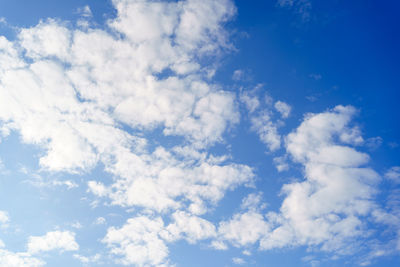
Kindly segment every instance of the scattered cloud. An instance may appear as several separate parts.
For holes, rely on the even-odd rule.
[[[297,14],[298,14],[303,21],[309,21],[311,16],[312,3],[311,0],[278,0],[276,4],[280,7],[287,8],[292,10]]]
[[[273,158],[273,161],[279,173],[280,172],[287,171],[289,169],[289,165],[287,159],[287,157],[283,156],[279,157],[277,157]]]
[[[368,149],[372,150],[372,151],[377,149],[382,145],[383,141],[383,139],[382,138],[378,136],[379,137],[375,137],[369,138],[367,139],[365,145],[366,145]]]
[[[310,78],[316,80],[317,81],[322,79],[322,75],[321,74],[317,74],[313,73],[309,75]]]
[[[234,81],[239,81],[243,79],[245,74],[243,70],[237,69],[239,70],[235,70],[233,73],[232,78]]]
[[[352,128],[348,126],[351,119],[357,112],[352,106],[337,106],[332,110],[318,114],[309,114],[298,128],[286,137],[286,147],[293,160],[304,165],[305,180],[284,185],[281,192],[286,196],[282,204],[279,215],[272,213],[268,215],[270,223],[278,225],[261,240],[260,245],[262,249],[267,249],[298,245],[314,246],[319,245],[323,251],[332,251],[339,254],[351,252],[356,243],[357,238],[361,238],[364,234],[364,217],[370,215],[375,208],[372,200],[377,191],[375,186],[380,180],[379,175],[370,168],[362,166],[369,162],[369,156],[350,147],[338,144],[333,141],[344,133],[352,132]]]
[[[8,227],[8,224],[10,220],[8,213],[9,212],[3,211],[0,210],[0,225],[3,229],[4,228]]]
[[[92,256],[85,256],[78,254],[74,254],[73,256],[74,258],[79,260],[80,262],[84,264],[93,263],[97,263],[101,260],[101,256],[100,254],[96,254]]]
[[[92,12],[89,6],[87,4],[86,6],[78,8],[77,11],[77,13],[84,17],[89,18],[93,16]]]
[[[151,218],[143,216],[139,216],[134,218],[129,219],[124,226],[118,229],[113,227],[109,228],[103,242],[107,244],[111,249],[111,253],[121,257],[119,258],[119,262],[125,265],[134,265],[143,266],[147,265],[154,266],[167,266],[168,262],[167,258],[169,253],[168,247],[166,245],[164,240],[159,235],[164,228],[164,224],[162,218]]]
[[[270,114],[266,113],[264,113],[257,117],[253,117],[251,120],[252,124],[252,129],[257,132],[261,141],[265,144],[266,144],[269,150],[271,151],[275,151],[281,147],[281,137],[278,132],[278,126],[271,119],[271,118]]]
[[[44,264],[46,263],[41,260],[37,259],[26,253],[14,253],[7,250],[1,249],[0,250],[0,267],[38,267],[46,265]]]
[[[40,168],[32,183],[39,186],[64,186],[71,190],[79,185],[71,180],[43,179],[38,173],[45,172],[88,173],[100,164],[111,177],[101,182],[94,179],[87,181],[88,190],[96,206],[102,199],[109,205],[134,210],[134,214],[120,227],[110,226],[101,242],[106,245],[116,262],[126,265],[151,266],[170,266],[168,244],[182,240],[191,244],[205,242],[214,249],[225,250],[230,246],[244,249],[243,254],[248,256],[256,243],[261,250],[298,246],[315,247],[338,254],[350,253],[357,248],[357,243],[368,231],[365,219],[370,217],[393,228],[399,217],[392,206],[390,211],[378,207],[374,201],[380,177],[369,165],[370,156],[353,148],[364,143],[370,148],[379,147],[383,140],[379,137],[363,140],[359,128],[350,124],[357,111],[352,106],[339,106],[318,114],[308,114],[298,128],[285,137],[278,131],[291,112],[291,106],[282,101],[276,101],[266,93],[262,98],[257,88],[251,91],[241,91],[238,97],[212,81],[212,76],[216,71],[215,56],[232,48],[223,25],[236,14],[232,1],[142,1],[112,0],[117,15],[106,22],[106,29],[95,28],[88,24],[74,30],[61,21],[53,19],[43,20],[34,27],[20,29],[14,42],[0,36],[0,115],[2,134],[17,131],[23,143],[32,144],[41,149],[38,162]],[[240,103],[247,109],[251,128],[272,153],[284,147],[287,154],[275,156],[273,161],[279,172],[289,170],[289,160],[301,166],[304,176],[283,186],[281,193],[284,199],[279,211],[267,211],[261,193],[248,194],[235,214],[216,223],[200,217],[215,208],[228,191],[254,184],[255,173],[249,165],[234,163],[229,155],[215,156],[207,149],[218,143],[224,144],[224,134],[240,122]],[[30,236],[25,253],[12,253],[0,241],[0,266],[44,266],[44,262],[31,256],[54,250],[67,251],[80,250],[74,233],[69,231],[51,231],[42,236]],[[312,5],[310,0],[278,0],[278,6],[293,9],[305,21],[309,20]],[[100,254],[89,256],[74,253],[74,258],[85,264],[99,262]],[[396,183],[400,181],[399,167],[392,167],[384,176]],[[152,133],[175,141],[161,145],[151,138]],[[77,11],[85,20],[93,16],[88,5]],[[235,81],[245,80],[246,72],[237,69],[231,78]],[[0,210],[0,225],[7,225],[9,218],[6,212]],[[233,264],[247,264],[243,258],[232,258]],[[106,224],[106,218],[98,217],[93,224]],[[317,80],[322,78],[320,74],[310,74],[310,78]],[[77,222],[70,226],[78,229],[83,226]]]
[[[393,166],[395,167],[391,167],[384,175],[384,177],[397,184],[399,184],[400,182],[400,166]]]
[[[99,225],[105,224],[106,223],[106,219],[103,217],[100,217],[96,218],[96,219],[94,223],[94,224]]]
[[[288,118],[290,114],[291,110],[291,107],[286,103],[281,101],[277,101],[274,106],[277,111],[281,114],[282,118]]]
[[[233,258],[232,257],[232,262],[237,265],[241,265],[246,264],[246,261],[244,259],[237,257]]]
[[[75,233],[68,231],[55,231],[46,233],[47,234],[43,236],[33,236],[29,237],[29,241],[27,245],[28,253],[32,254],[37,254],[43,252],[54,250],[67,251],[75,251],[79,249],[79,245],[75,242]]]
[[[263,215],[257,211],[250,210],[243,213],[239,213],[234,215],[230,220],[221,222],[218,228],[219,240],[227,241],[236,247],[241,247],[251,245],[257,242],[261,238],[268,232],[269,232],[270,226],[265,220]]]

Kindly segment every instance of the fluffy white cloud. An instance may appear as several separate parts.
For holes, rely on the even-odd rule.
[[[221,222],[218,228],[218,232],[220,240],[226,240],[238,247],[250,245],[255,243],[263,236],[268,232],[270,227],[266,221],[263,215],[258,212],[251,210],[240,214],[236,214],[228,221]]]
[[[29,241],[27,245],[28,253],[33,254],[37,254],[43,252],[54,250],[69,251],[75,251],[79,249],[79,245],[75,242],[75,233],[68,231],[55,231],[46,233],[47,234],[43,236],[33,236],[29,237]]]
[[[269,151],[274,152],[281,147],[282,137],[278,131],[279,127],[283,126],[284,124],[283,120],[288,118],[292,108],[287,104],[285,102],[279,101],[274,102],[273,98],[266,93],[264,93],[264,103],[259,100],[258,92],[263,86],[262,84],[258,84],[255,88],[249,91],[241,92],[239,100],[244,104],[249,113],[251,124],[251,130],[257,133],[260,139],[267,147]],[[275,117],[279,114],[282,120],[278,119]]]
[[[14,253],[7,250],[1,249],[0,250],[0,267],[38,267],[46,265],[43,261],[38,259],[31,256],[27,253]]]
[[[198,59],[227,46],[225,33],[220,24],[230,18],[236,12],[231,1],[187,1],[177,2],[113,1],[118,13],[115,19],[109,21],[108,25],[114,32],[97,29],[84,31],[67,29],[61,22],[54,20],[43,21],[30,29],[21,29],[17,42],[10,42],[1,37],[0,56],[6,64],[1,64],[0,95],[0,119],[11,128],[20,131],[24,142],[42,145],[48,152],[40,160],[41,166],[54,171],[63,170],[73,172],[91,169],[100,160],[104,162],[114,157],[118,162],[121,151],[137,145],[135,141],[140,139],[120,130],[119,123],[124,123],[139,130],[147,130],[162,126],[164,135],[182,135],[195,146],[202,147],[220,140],[223,133],[228,126],[238,122],[238,113],[235,107],[233,95],[219,89],[216,85],[209,83],[207,67],[202,67]],[[171,71],[171,75],[163,76],[162,71]],[[117,32],[123,37],[117,38]],[[24,56],[30,58],[26,62]]]
[[[379,208],[373,199],[377,192],[376,187],[381,177],[373,170],[365,166],[369,160],[369,156],[356,150],[347,144],[359,144],[348,140],[362,140],[361,136],[354,135],[359,131],[349,126],[350,122],[356,111],[353,107],[338,106],[333,109],[319,114],[308,114],[297,129],[286,137],[286,147],[288,154],[294,161],[303,165],[304,180],[290,183],[283,186],[282,193],[285,197],[279,212],[269,212],[265,215],[260,212],[266,207],[261,204],[261,194],[252,194],[243,200],[242,207],[247,210],[237,213],[229,221],[224,221],[219,224],[217,238],[211,245],[216,249],[226,249],[226,242],[238,247],[246,247],[259,243],[260,249],[265,250],[276,248],[300,246],[318,247],[322,250],[342,254],[351,253],[358,248],[357,241],[367,236],[367,222],[373,221],[389,226],[395,234],[399,218],[397,210],[392,207],[390,211]],[[345,134],[353,138],[341,138]],[[397,236],[392,243],[397,242]]]
[[[196,214],[203,214],[207,209],[208,204],[214,205],[223,197],[226,190],[233,189],[239,185],[250,183],[254,175],[249,167],[235,164],[219,165],[214,164],[211,158],[208,160],[201,160],[194,164],[189,160],[185,161],[179,160],[175,154],[167,151],[160,147],[154,151],[154,153],[145,157],[138,157],[129,153],[124,159],[124,162],[120,162],[115,171],[124,171],[119,175],[124,178],[119,179],[109,187],[99,183],[93,182],[89,182],[89,187],[92,192],[100,196],[106,195],[112,199],[112,203],[124,206],[136,206],[153,209],[157,211],[166,211],[173,208],[180,208],[188,205],[187,209]],[[185,205],[179,200],[182,196],[187,201]],[[136,166],[133,171],[129,166]]]
[[[320,245],[323,250],[334,251],[341,253],[349,253],[351,248],[344,245],[350,240],[362,236],[364,232],[364,217],[370,215],[375,208],[372,198],[376,192],[376,185],[379,181],[379,174],[367,167],[363,167],[369,160],[368,155],[357,151],[354,148],[338,144],[343,133],[354,132],[347,126],[356,111],[353,107],[338,106],[332,110],[318,114],[309,114],[297,130],[287,136],[286,143],[287,150],[294,160],[304,165],[305,180],[285,185],[282,190],[285,197],[279,214],[272,213],[268,215],[269,221],[277,226],[261,240],[261,249],[268,249],[279,247],[298,245]]]
[[[123,264],[127,265],[148,266],[167,266],[168,264],[167,258],[169,251],[164,241],[160,238],[159,234],[165,226],[161,218],[151,218],[143,216],[139,216],[128,220],[124,226],[118,229],[113,227],[109,228],[103,242],[107,244],[111,249],[111,253],[122,257],[119,261]]]
[[[240,120],[234,94],[224,91],[217,85],[211,82],[215,57],[224,49],[231,49],[222,25],[235,14],[235,7],[230,0],[214,1],[210,0],[166,1],[139,1],[113,0],[117,12],[115,18],[108,20],[106,29],[90,28],[89,22],[77,29],[72,29],[59,20],[48,19],[31,28],[20,29],[17,40],[12,42],[0,37],[0,120],[2,129],[19,132],[23,142],[40,146],[45,152],[40,154],[39,163],[43,170],[77,173],[88,172],[100,162],[105,166],[105,171],[112,174],[113,179],[103,183],[93,180],[88,182],[88,190],[95,195],[110,200],[112,204],[127,207],[137,207],[165,213],[180,208],[182,213],[171,215],[174,222],[169,229],[174,238],[185,238],[190,242],[211,237],[216,230],[204,220],[195,216],[206,212],[210,206],[215,206],[228,190],[232,190],[238,186],[251,184],[254,174],[248,166],[226,162],[229,156],[216,157],[207,154],[204,149],[222,140],[225,131]],[[167,261],[167,250],[162,239],[154,249],[142,249],[143,255],[151,255],[150,251],[161,249],[157,257],[140,255],[140,259],[130,255],[131,246],[118,245],[113,235],[115,230],[110,230],[104,242],[117,247],[111,252],[124,255],[124,262],[160,264]],[[72,236],[65,232],[52,232],[42,237],[31,237],[28,247],[32,253],[54,249],[72,250],[78,247]],[[160,146],[150,138],[151,134],[158,134],[178,140],[172,149]],[[89,19],[91,9],[86,7],[79,11]],[[183,223],[195,222],[196,227],[183,229]],[[73,187],[74,183],[56,182],[51,184]],[[69,245],[62,240],[69,237]],[[135,238],[127,238],[137,245]],[[52,244],[50,239],[60,240]]]
[[[216,236],[216,230],[214,225],[208,221],[199,217],[190,214],[186,212],[180,211],[176,211],[172,216],[173,222],[166,227],[166,231],[162,233],[163,238],[169,241],[172,241],[184,238],[190,243],[195,243],[199,240],[208,239]]]

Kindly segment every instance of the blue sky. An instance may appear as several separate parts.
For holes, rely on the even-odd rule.
[[[399,19],[396,12],[400,5],[395,1],[345,1],[281,0],[268,1],[222,0],[143,1],[135,0],[82,0],[56,1],[0,0],[0,267],[77,266],[383,266],[398,266],[400,246],[400,180],[398,106]]]

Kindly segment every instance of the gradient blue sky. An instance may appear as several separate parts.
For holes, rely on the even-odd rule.
[[[400,147],[398,63],[400,59],[399,3],[395,1],[235,0],[184,0],[180,1],[120,0],[0,0],[0,267],[81,266],[398,266],[400,262]]]

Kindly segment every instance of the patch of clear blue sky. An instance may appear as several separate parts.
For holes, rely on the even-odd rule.
[[[235,0],[238,11],[237,17],[227,27],[233,30],[232,39],[238,50],[225,56],[216,76],[216,80],[229,90],[236,90],[240,85],[250,89],[259,83],[265,84],[264,89],[274,98],[288,102],[293,108],[293,114],[282,131],[286,133],[298,126],[305,112],[321,112],[338,104],[353,105],[360,109],[359,122],[365,138],[380,136],[384,141],[379,148],[369,151],[375,169],[381,173],[392,166],[400,165],[399,150],[396,144],[400,145],[399,103],[400,20],[398,13],[400,1],[353,0],[313,1],[309,20],[304,21],[291,9],[277,7],[275,1],[257,0]],[[23,182],[27,178],[18,171],[17,161],[34,169],[37,162],[37,150],[33,147],[18,144],[18,135],[12,135],[0,145],[0,157],[6,166],[12,169],[11,173],[1,175],[1,209],[10,211],[11,218],[24,232],[16,236],[7,232],[0,236],[11,250],[21,251],[28,235],[43,235],[57,224],[61,227],[78,219],[90,224],[96,217],[112,213],[118,214],[119,208],[105,207],[93,210],[88,205],[89,200],[80,200],[86,195],[84,183],[94,175],[99,177],[105,175],[99,166],[94,172],[80,177],[74,175],[73,180],[84,185],[77,189],[45,192]],[[70,21],[72,26],[78,17],[76,11],[78,7],[89,5],[98,24],[102,25],[105,19],[113,17],[114,11],[109,0],[70,0],[66,1],[44,0],[0,0],[0,17],[6,18],[7,24],[0,25],[0,33],[11,39],[15,37],[11,27],[29,27],[37,24],[39,20],[50,17]],[[264,199],[270,204],[269,209],[277,210],[281,201],[277,196],[281,185],[293,177],[301,178],[300,170],[278,175],[271,163],[272,155],[264,154],[265,148],[243,122],[239,128],[233,130],[234,136],[229,141],[235,161],[255,166],[258,177],[257,186],[264,194]],[[180,266],[231,266],[231,256],[242,257],[251,262],[236,249],[228,252],[217,252],[206,248],[200,249],[185,242],[178,242],[170,247],[172,260]],[[263,252],[254,252],[254,266],[297,266],[306,265],[300,259],[305,254],[303,248],[290,250]],[[86,255],[94,248],[102,249],[98,242],[105,234],[106,226],[93,226],[82,230],[77,229],[77,240]],[[248,193],[249,188],[227,193],[220,206],[209,219],[218,221],[236,211],[241,198]],[[49,266],[72,266],[77,262],[67,258],[68,254],[62,254],[47,260]],[[244,82],[235,83],[230,79],[235,69],[242,69],[251,77]],[[397,266],[399,257],[380,259],[374,266]],[[128,215],[110,217],[110,225],[122,225]],[[321,262],[321,266],[337,266],[345,264],[345,259],[334,262]],[[383,193],[390,189],[388,185],[382,184]],[[16,209],[24,212],[14,213]]]

